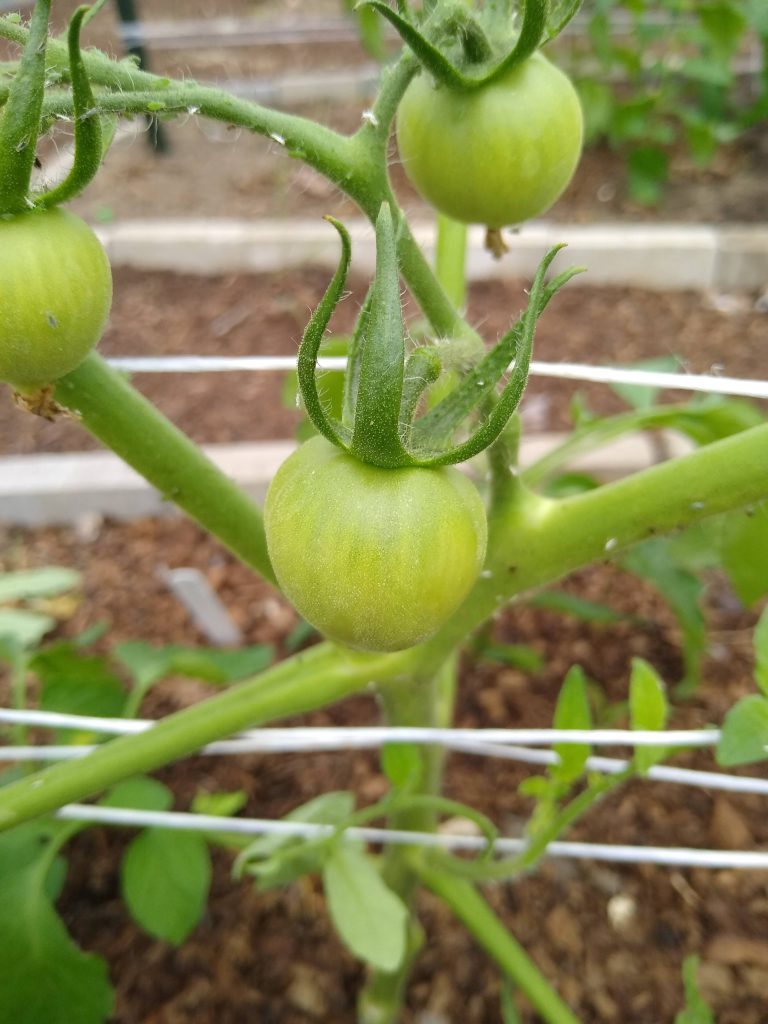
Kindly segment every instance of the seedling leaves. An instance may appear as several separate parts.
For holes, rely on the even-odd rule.
[[[33,648],[38,645],[46,633],[55,626],[55,619],[51,616],[39,612],[35,612],[24,609],[2,608],[0,612],[0,637],[9,641],[12,649],[24,649]]]
[[[403,790],[415,787],[422,775],[422,759],[417,746],[413,744],[385,744],[381,752],[381,764],[383,772],[394,787],[399,790]]]
[[[687,957],[683,963],[683,981],[685,993],[685,1007],[676,1015],[674,1024],[715,1024],[715,1018],[713,1012],[704,1000],[699,990],[697,975],[699,964],[699,957],[692,955]]]
[[[330,914],[342,940],[357,957],[381,970],[391,972],[398,968],[406,953],[408,911],[396,894],[386,886],[369,857],[357,848],[341,842],[334,850],[324,868],[323,877],[326,897]]]
[[[125,694],[121,680],[116,676],[105,659],[98,656],[83,654],[71,642],[60,642],[37,652],[31,660],[29,666],[38,676],[41,686],[40,704],[43,709],[67,713],[112,717],[121,715],[125,700]]]
[[[273,648],[268,645],[258,645],[232,650],[219,650],[179,645],[156,647],[142,641],[131,641],[118,646],[115,652],[118,659],[131,674],[138,689],[144,693],[157,682],[170,675],[180,675],[199,679],[216,684],[226,684],[257,673],[268,666],[273,656]]]
[[[768,759],[768,699],[758,695],[750,695],[737,702],[728,712],[723,723],[721,738],[717,748],[717,760],[721,765],[728,766],[750,763]]]
[[[52,597],[72,589],[80,583],[81,577],[79,573],[72,569],[60,567],[49,567],[38,569],[0,574],[0,602],[10,602],[38,598]]]
[[[173,803],[173,794],[166,786],[154,779],[146,776],[137,776],[117,783],[100,802],[102,806],[117,808],[129,808],[148,811],[166,811],[170,809]]]
[[[554,716],[554,728],[559,729],[591,729],[592,721],[587,690],[587,681],[584,673],[580,666],[572,666],[565,679],[558,698]],[[560,743],[553,746],[560,759],[560,763],[551,767],[551,775],[562,782],[570,783],[581,777],[591,750],[589,744]]]
[[[131,842],[122,863],[122,888],[123,896],[134,918],[150,934],[176,945],[182,943],[202,917],[207,898],[211,875],[210,857],[205,839],[197,833],[150,828],[144,831]]]
[[[52,824],[48,822],[24,826],[0,837],[0,934],[3,938],[0,959],[0,1020],[21,1024],[101,1024],[111,1011],[113,996],[104,961],[95,955],[82,953],[73,943],[53,907],[47,891],[48,863]],[[56,876],[52,881],[52,890],[58,889],[61,879],[61,863],[58,857],[54,862]]]
[[[663,682],[653,668],[642,659],[634,658],[632,664],[632,671],[630,681],[630,713],[632,728],[636,730],[663,730],[666,724],[668,712],[668,706]],[[667,755],[668,750],[663,747],[636,747],[633,762],[642,774]]]
[[[726,538],[723,547],[723,563],[734,589],[741,600],[747,605],[751,605],[768,592],[768,503],[763,503],[750,510],[733,514],[729,518]]]

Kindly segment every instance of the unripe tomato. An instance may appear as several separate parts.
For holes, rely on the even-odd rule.
[[[424,71],[416,77],[405,92],[397,113],[397,139],[405,173],[420,193],[435,209],[460,222],[484,224],[495,230],[543,214],[564,191],[578,163],[582,145],[583,119],[578,96],[568,77],[538,52],[494,82],[470,91],[461,91],[438,84]]]
[[[75,369],[101,338],[110,309],[112,290],[110,266],[103,248],[89,226],[76,216],[58,208],[0,217],[0,380],[25,388],[46,385]]]
[[[485,555],[487,528],[484,506],[473,484],[455,468],[419,468],[385,469],[365,464],[318,436],[306,442],[280,467],[269,488],[264,509],[268,550],[279,584],[301,614],[329,638],[364,650],[389,651],[405,649],[431,636],[459,605],[476,579]]]

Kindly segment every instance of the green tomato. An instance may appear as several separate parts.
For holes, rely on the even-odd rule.
[[[112,285],[110,266],[103,248],[89,226],[76,216],[58,208],[45,211],[32,211],[0,218],[0,379],[27,390],[46,385],[75,369],[99,340],[105,327],[111,305]]]
[[[483,503],[473,484],[455,468],[419,468],[385,469],[365,464],[318,436],[304,443],[279,469],[269,488],[264,509],[268,551],[279,584],[301,614],[329,638],[356,648],[374,651],[392,651],[407,648],[428,638],[446,621],[470,590],[484,561],[488,528]]]
[[[565,190],[577,165],[582,147],[583,118],[578,96],[568,77],[538,52],[498,80],[472,91],[461,91],[437,84],[423,72],[407,88],[397,113],[397,139],[404,170],[420,194],[440,212],[460,222],[484,224],[495,230],[543,214]]]

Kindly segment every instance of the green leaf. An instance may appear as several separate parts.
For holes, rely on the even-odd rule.
[[[589,702],[586,677],[580,666],[576,665],[571,668],[566,676],[558,698],[554,716],[553,726],[557,729],[589,729],[593,725]],[[590,744],[557,743],[553,746],[560,759],[560,764],[551,766],[550,771],[551,776],[565,783],[572,783],[583,774],[586,762],[591,752]]]
[[[122,713],[126,695],[121,681],[112,671],[106,659],[81,653],[71,642],[67,641],[52,645],[36,653],[30,661],[30,670],[36,674],[41,684],[40,706],[45,710],[76,714],[115,717]]]
[[[698,682],[700,660],[706,647],[706,626],[700,601],[704,589],[701,580],[674,558],[675,544],[668,538],[655,538],[639,545],[623,556],[621,563],[623,567],[652,583],[659,591],[675,614],[682,632],[685,675],[680,685],[691,687]]]
[[[768,607],[763,610],[754,631],[753,640],[755,655],[755,678],[758,686],[765,696],[768,696]]]
[[[590,78],[582,78],[575,83],[584,114],[584,132],[585,144],[589,145],[608,134],[612,121],[616,101],[611,87],[604,82]]]
[[[669,157],[664,151],[655,146],[639,146],[631,152],[627,159],[628,181],[628,190],[632,199],[645,205],[653,205],[657,203],[661,195],[662,187],[668,179]]]
[[[197,814],[228,817],[236,815],[245,805],[247,801],[247,793],[241,790],[226,792],[199,792],[195,794],[191,806],[191,811]]]
[[[354,811],[354,795],[348,791],[330,791],[319,796],[296,808],[284,816],[283,820],[337,826],[341,826]],[[241,854],[235,869],[236,873],[251,860],[269,857],[283,847],[295,845],[304,841],[300,837],[287,835],[269,834],[257,837]]]
[[[699,990],[697,974],[700,962],[698,956],[690,955],[684,960],[682,970],[685,995],[685,1007],[676,1015],[674,1024],[716,1024],[714,1014],[703,998]]]
[[[725,767],[756,762],[768,759],[768,699],[758,695],[750,695],[740,700],[728,711],[723,724],[721,736],[717,749],[717,762]]]
[[[2,941],[0,960],[0,1021],[16,1024],[101,1024],[112,1010],[113,998],[105,962],[99,956],[84,953],[72,942],[47,893],[49,872],[47,868],[52,822],[27,825],[0,836],[0,934]],[[53,877],[50,884],[57,889],[61,877]],[[53,869],[55,874],[61,871],[56,859]]]
[[[44,614],[23,609],[3,608],[0,612],[0,637],[10,643],[13,649],[30,649],[36,647],[45,635],[57,624],[53,617]]]
[[[608,606],[582,598],[576,595],[560,591],[546,591],[529,598],[526,603],[534,607],[544,608],[557,612],[573,616],[583,621],[601,624],[613,624],[629,619],[627,615],[618,612]]]
[[[752,604],[768,593],[768,503],[763,503],[751,509],[734,513],[729,518],[722,553],[724,567],[739,598],[747,605]]]
[[[622,383],[615,383],[608,386],[629,405],[636,410],[650,410],[657,402],[661,388]],[[627,369],[660,372],[677,372],[680,367],[679,361],[673,356],[665,356],[638,361],[621,367]]]
[[[155,646],[141,641],[132,641],[119,645],[115,651],[115,655],[133,677],[136,688],[145,693],[160,680],[171,675],[181,675],[215,684],[227,684],[258,673],[269,665],[274,655],[274,649],[269,645],[257,645],[231,650],[226,650],[178,645]]]
[[[666,724],[668,715],[668,705],[663,682],[654,669],[642,659],[634,658],[632,662],[632,669],[630,681],[630,697],[629,701],[631,726],[634,730],[647,731],[663,730]],[[636,747],[634,755],[634,762],[638,770],[643,773],[667,755],[669,750],[664,747]]]
[[[120,782],[113,786],[99,802],[102,806],[118,808],[128,808],[149,811],[167,811],[173,806],[173,795],[170,789],[155,779],[145,776],[136,776]]]
[[[205,839],[200,834],[152,828],[144,831],[132,841],[123,859],[121,872],[122,894],[134,919],[151,935],[177,945],[181,944],[201,919],[206,903],[211,877],[210,857]]]
[[[387,887],[368,856],[342,841],[336,848],[326,864],[323,874],[324,887],[330,915],[341,938],[354,955],[372,966],[384,971],[393,972],[400,966],[406,953],[408,910],[398,896]]]
[[[736,54],[747,26],[746,20],[738,4],[721,0],[721,2],[699,3],[697,13],[701,24],[707,35],[712,52],[718,60],[727,62]]]
[[[489,644],[482,647],[479,652],[483,660],[495,662],[529,672],[539,671],[545,663],[542,655],[533,648],[527,645],[515,644]]]
[[[81,581],[81,574],[73,569],[61,567],[47,567],[45,568],[0,574],[0,602],[7,602],[55,596],[77,587]]]

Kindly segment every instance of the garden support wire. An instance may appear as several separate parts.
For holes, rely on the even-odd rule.
[[[435,744],[453,752],[512,759],[528,763],[551,765],[559,761],[553,750],[530,750],[530,746],[554,743],[588,743],[595,745],[658,746],[662,736],[664,746],[706,747],[715,745],[721,736],[718,730],[670,730],[666,731],[521,729],[432,729],[424,728],[346,727],[332,728],[257,729],[204,747],[200,753],[211,755],[331,751],[378,748],[387,743]],[[253,835],[277,834],[316,838],[330,832],[322,827],[293,822],[225,818],[175,812],[145,812],[71,804],[58,811],[59,818],[130,827],[153,826],[186,830],[208,830]],[[585,843],[555,842],[548,846],[548,855],[629,863],[651,863],[673,866],[723,868],[768,868],[768,851],[724,851]],[[30,710],[0,709],[0,722],[32,726],[127,735],[152,729],[153,721],[114,719]],[[744,777],[658,765],[647,771],[648,780],[735,792],[768,795],[768,779]],[[486,847],[484,838],[442,832],[437,835],[383,829],[347,829],[349,837],[377,843],[395,843],[480,852]],[[0,748],[0,761],[41,761],[64,760],[86,756],[94,746],[21,746]],[[589,770],[618,775],[628,766],[625,760],[591,756],[585,765]],[[521,838],[498,839],[494,847],[501,853],[519,853],[526,844]]]

